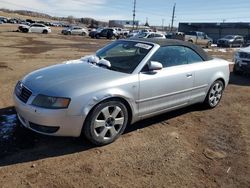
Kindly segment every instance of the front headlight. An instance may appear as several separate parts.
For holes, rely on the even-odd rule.
[[[32,105],[39,107],[51,109],[59,109],[68,108],[70,101],[70,99],[68,98],[58,97],[54,97],[42,95],[37,95],[34,100],[33,99]]]

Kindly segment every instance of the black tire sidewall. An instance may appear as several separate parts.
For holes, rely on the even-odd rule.
[[[124,131],[128,123],[128,111],[126,107],[123,103],[118,100],[111,100],[113,101],[109,101],[103,102],[97,105],[90,113],[86,119],[83,128],[82,132],[87,139],[94,144],[97,145],[101,146],[104,145],[111,143],[117,139]],[[95,120],[97,116],[103,108],[107,107],[108,106],[116,106],[120,107],[123,112],[124,116],[124,123],[118,134],[113,138],[108,140],[102,141],[104,140],[98,140],[100,139],[96,138],[94,131],[94,120]]]

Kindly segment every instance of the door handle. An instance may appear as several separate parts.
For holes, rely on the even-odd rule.
[[[192,73],[187,73],[186,76],[187,77],[189,78],[192,77]]]

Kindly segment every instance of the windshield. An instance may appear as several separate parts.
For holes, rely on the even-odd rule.
[[[139,38],[143,38],[147,36],[149,34],[147,33],[142,33],[138,34],[134,37]]]
[[[227,39],[234,39],[234,36],[230,35],[228,35],[223,38]]]
[[[112,43],[106,47],[97,52],[97,57],[101,59],[104,58],[104,59],[109,61],[111,65],[112,66],[108,69],[125,73],[132,73],[142,60],[148,53],[151,49],[152,49],[153,45],[140,42],[130,41],[117,41],[113,43]]]
[[[196,36],[198,34],[196,32],[192,31],[188,32],[187,31],[186,35]]]

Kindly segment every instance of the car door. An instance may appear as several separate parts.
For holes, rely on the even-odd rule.
[[[205,36],[203,32],[197,32],[198,36],[197,43],[199,45],[203,45],[201,46],[205,45]]]
[[[103,37],[107,37],[107,35],[108,29],[105,29],[101,31],[100,36]]]
[[[74,35],[76,34],[76,27],[73,27],[71,30],[71,34]]]
[[[244,42],[243,38],[239,36],[237,38],[236,36],[235,42],[236,46],[242,46]]]
[[[74,30],[74,34],[77,35],[81,34],[82,32],[81,28],[77,27],[75,27]]]
[[[35,33],[38,31],[38,25],[37,24],[33,24],[32,26],[31,24],[30,31],[30,32]]]
[[[153,55],[150,61],[156,61],[162,63],[164,69],[157,71],[147,71],[146,65],[142,71],[139,75],[139,82],[140,86],[139,93],[139,101],[138,99],[140,116],[143,117],[148,116],[172,109],[187,105],[189,101],[191,91],[189,90],[193,87],[194,81],[193,71],[188,64],[184,46],[167,46],[159,48],[157,52]]]

